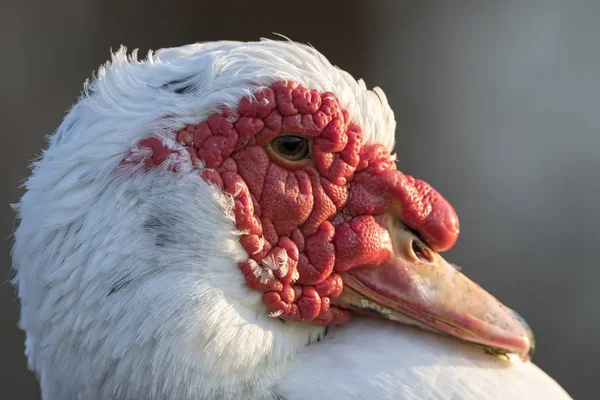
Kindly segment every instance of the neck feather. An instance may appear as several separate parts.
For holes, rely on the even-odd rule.
[[[270,388],[285,373],[289,362],[300,349],[320,338],[325,330],[307,324],[285,323],[269,316],[258,293],[248,289],[236,263],[248,256],[240,245],[230,213],[230,200],[194,174],[164,176],[157,170],[134,178],[114,178],[104,186],[95,181],[81,180],[79,190],[59,198],[64,205],[84,192],[95,205],[77,218],[49,224],[45,229],[33,229],[40,226],[32,201],[52,203],[56,193],[51,184],[40,179],[29,180],[30,191],[21,202],[22,221],[17,234],[14,254],[22,305],[22,324],[27,333],[27,351],[32,369],[39,375],[45,400],[71,398],[76,394],[85,398],[107,398],[190,399],[220,397],[260,398],[268,395]]]

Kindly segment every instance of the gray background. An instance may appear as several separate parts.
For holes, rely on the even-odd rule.
[[[596,253],[600,215],[600,131],[600,2],[517,1],[477,2],[342,1],[338,2],[228,1],[38,1],[2,2],[0,6],[0,131],[4,145],[0,157],[0,237],[7,239],[0,249],[0,277],[8,279],[10,237],[15,217],[7,204],[17,201],[22,191],[17,187],[28,174],[27,163],[45,146],[44,136],[53,131],[77,96],[86,77],[121,44],[142,50],[216,39],[254,40],[278,31],[298,41],[310,42],[337,64],[369,84],[383,87],[396,113],[399,165],[402,170],[430,182],[452,202],[460,215],[462,232],[457,246],[448,254],[473,278],[529,320],[539,341],[535,360],[577,399],[596,398],[600,388],[600,372],[599,267]],[[12,287],[0,284],[0,397],[4,399],[37,399],[39,391],[23,357],[23,334],[16,328],[18,307]]]

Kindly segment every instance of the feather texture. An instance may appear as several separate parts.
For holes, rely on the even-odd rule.
[[[381,320],[356,316],[350,324],[333,329],[325,340],[307,348],[299,356],[292,369],[278,385],[279,390],[290,400],[317,398],[351,399],[460,400],[496,400],[515,399],[524,400],[543,399],[564,400],[571,399],[559,385],[531,362],[524,363],[514,356],[507,357],[492,357],[476,347],[459,342],[454,339]]]

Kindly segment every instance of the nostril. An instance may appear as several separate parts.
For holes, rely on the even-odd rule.
[[[418,260],[422,262],[431,264],[434,263],[434,259],[432,254],[431,253],[423,244],[416,240],[412,240],[411,247],[414,254]]]

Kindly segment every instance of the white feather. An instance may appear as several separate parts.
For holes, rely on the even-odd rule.
[[[533,399],[566,400],[570,398],[559,385],[531,362],[524,363],[516,357],[492,357],[476,347],[462,343],[454,339],[423,331],[417,328],[399,325],[394,322],[356,316],[351,323],[331,330],[326,340],[311,346],[300,353],[293,367],[278,385],[278,389],[288,400],[300,400],[316,398],[330,399],[479,400]]]
[[[263,259],[262,263],[268,270],[273,272],[278,271],[280,276],[286,276],[288,269],[288,257],[287,252],[283,249],[279,249],[276,254],[272,253]]]

